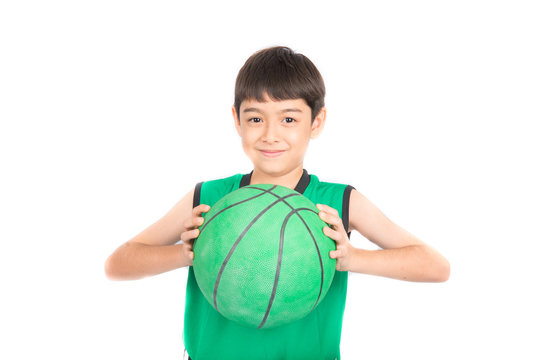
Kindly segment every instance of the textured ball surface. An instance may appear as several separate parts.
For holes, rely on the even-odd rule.
[[[323,233],[324,222],[319,218],[316,206],[305,196],[286,187],[268,184],[257,184],[242,187],[219,200],[204,216],[205,220],[195,241],[193,267],[198,285],[205,297],[215,309],[228,319],[256,328],[269,328],[289,323],[304,317],[320,303],[329,289],[334,275],[336,260],[329,257],[329,252],[335,249],[335,242]]]

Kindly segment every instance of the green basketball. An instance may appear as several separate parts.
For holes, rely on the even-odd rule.
[[[318,217],[319,210],[307,197],[286,187],[268,184],[256,184],[242,187],[219,200],[204,216],[205,220],[195,241],[193,266],[196,280],[204,296],[215,309],[228,319],[259,329],[280,326],[302,318],[308,314],[322,301],[330,286],[335,272],[336,260],[329,257],[329,252],[335,249],[335,242],[323,233],[323,227],[328,225]]]

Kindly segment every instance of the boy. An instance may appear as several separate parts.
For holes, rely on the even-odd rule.
[[[351,186],[323,182],[303,169],[303,160],[309,141],[320,134],[325,124],[326,112],[324,105],[325,88],[321,75],[309,59],[285,47],[272,47],[253,54],[246,62],[237,76],[232,112],[236,129],[242,140],[243,149],[252,162],[254,169],[250,174],[238,174],[227,178],[199,183],[162,218],[115,251],[106,262],[106,275],[112,279],[136,279],[190,265],[187,287],[184,332],[184,341],[187,352],[194,360],[215,359],[338,359],[348,271],[382,276],[411,281],[446,281],[449,276],[449,265],[446,259],[415,237],[390,221],[368,200]],[[246,328],[222,317],[205,299],[199,289],[191,266],[194,256],[192,245],[204,220],[201,215],[223,196],[242,186],[263,183],[277,184],[294,189],[312,200],[319,209],[319,217],[331,226],[324,228],[324,233],[335,241],[337,249],[328,255],[337,260],[335,277],[325,299],[306,317],[289,325],[263,330]],[[351,230],[358,231],[383,250],[369,251],[355,248],[348,242]]]

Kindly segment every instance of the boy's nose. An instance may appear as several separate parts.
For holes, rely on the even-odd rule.
[[[266,125],[264,133],[262,139],[265,142],[274,142],[279,141],[279,134],[277,126],[279,125],[275,124],[272,124],[270,123]]]

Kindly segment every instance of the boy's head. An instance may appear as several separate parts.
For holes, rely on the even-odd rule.
[[[261,102],[265,101],[265,93],[273,100],[303,99],[311,109],[311,122],[324,106],[325,86],[321,75],[313,63],[304,55],[294,52],[289,47],[277,46],[258,51],[248,59],[240,70],[236,79],[234,107],[239,118],[241,104],[244,100],[251,99]]]
[[[281,178],[287,174],[303,172],[303,161],[310,139],[318,137],[324,126],[326,113],[324,105],[325,88],[320,74],[314,65],[304,56],[296,53],[285,47],[274,47],[257,52],[249,58],[238,74],[236,85],[235,102],[232,109],[236,129],[242,140],[242,145],[246,154],[253,162],[255,174],[265,174],[273,178]]]

